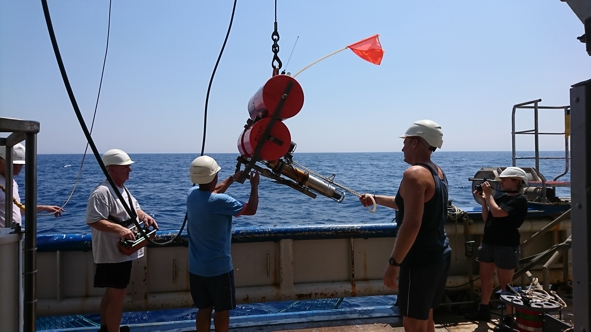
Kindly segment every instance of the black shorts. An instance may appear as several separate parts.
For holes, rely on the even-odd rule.
[[[497,268],[506,269],[508,270],[515,269],[519,266],[520,256],[520,247],[518,246],[514,247],[508,246],[488,245],[483,243],[478,249],[478,261],[488,263],[494,263]]]
[[[94,279],[94,287],[99,288],[104,288],[106,287],[119,289],[123,289],[127,288],[130,280],[132,265],[132,260],[124,262],[118,263],[114,263],[96,264],[96,269]]]
[[[213,307],[216,312],[231,310],[236,307],[235,295],[234,276],[233,270],[227,273],[213,277],[206,277],[190,274],[190,285],[191,295],[195,305],[199,309],[205,309]]]
[[[437,307],[441,301],[444,292],[451,261],[451,253],[447,253],[445,258],[442,259],[437,263],[431,265],[414,267],[407,267],[403,265],[400,267],[399,282],[399,288],[397,304],[403,316],[422,320],[428,320],[430,309]]]

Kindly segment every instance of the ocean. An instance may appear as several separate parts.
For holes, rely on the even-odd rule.
[[[261,177],[259,189],[259,207],[256,215],[234,219],[234,225],[239,227],[264,226],[347,224],[372,224],[393,222],[394,210],[378,206],[376,213],[369,213],[359,202],[356,196],[347,192],[341,204],[322,195],[312,198],[284,185],[280,185],[265,177]],[[97,184],[103,180],[104,176],[92,153],[85,156],[81,154],[39,154],[37,168],[38,204],[65,206],[66,211],[59,219],[45,213],[38,216],[38,233],[44,234],[89,232],[89,228],[85,223],[85,210],[88,196]],[[160,230],[177,230],[181,227],[185,214],[186,195],[191,185],[188,174],[191,161],[199,155],[193,154],[129,154],[134,161],[130,178],[126,184],[131,193],[137,198],[143,210],[156,218]],[[299,153],[295,152],[292,160],[312,171],[325,177],[334,177],[335,182],[358,193],[396,195],[403,172],[409,165],[404,162],[402,152],[374,153]],[[475,206],[470,178],[483,167],[512,166],[511,152],[454,152],[436,151],[431,158],[445,171],[449,182],[449,194],[453,204],[459,208]],[[548,181],[565,171],[565,160],[544,159],[540,161],[540,171]],[[220,178],[228,177],[235,172],[238,154],[211,154],[222,168]],[[226,191],[238,199],[247,201],[250,187],[247,180],[244,184],[235,183]],[[21,198],[24,198],[24,172],[15,178],[20,185]],[[557,188],[557,196],[570,196],[569,188]],[[518,160],[518,166],[535,166],[533,160]],[[563,156],[564,152],[541,152],[541,156]],[[533,152],[520,152],[517,156],[533,156]],[[570,172],[559,179],[569,181]]]
[[[268,178],[261,177],[259,189],[259,207],[256,215],[241,217],[234,220],[234,227],[336,224],[372,224],[393,222],[394,210],[379,206],[375,213],[369,213],[359,202],[356,196],[347,193],[341,204],[320,194],[314,199],[289,187],[275,183]],[[94,188],[104,177],[93,155],[87,155],[81,168],[83,154],[39,154],[38,159],[38,204],[65,205],[66,212],[59,219],[43,213],[38,216],[38,233],[45,234],[89,232],[89,228],[85,223],[85,209],[88,196]],[[190,164],[197,154],[129,154],[134,161],[130,178],[126,184],[131,193],[137,198],[143,210],[154,216],[161,230],[179,230],[184,220],[186,194],[191,186],[188,173]],[[295,152],[292,160],[325,177],[334,177],[335,182],[356,192],[389,195],[395,195],[404,170],[408,167],[401,152],[377,153],[299,153]],[[449,183],[449,194],[453,204],[458,207],[474,207],[476,203],[472,195],[472,184],[468,179],[483,167],[508,166],[512,164],[512,155],[510,151],[492,152],[454,152],[436,151],[431,158],[446,172]],[[231,312],[231,316],[256,315],[328,306],[341,309],[393,304],[396,297],[388,296],[336,299],[327,299],[325,303],[321,301],[289,301],[240,305]],[[163,311],[125,313],[122,324],[131,324],[181,320],[195,320],[196,309],[179,309]],[[540,172],[549,180],[565,172],[565,160],[544,159],[540,161]],[[238,154],[211,154],[222,168],[220,178],[228,177],[235,172]],[[246,202],[251,187],[246,181],[243,185],[235,182],[226,192]],[[15,178],[20,185],[21,197],[25,198],[23,172]],[[40,330],[45,326],[58,327],[41,317],[36,324]],[[557,188],[557,196],[571,196],[568,188]],[[565,152],[542,152],[542,156],[550,157],[563,156]],[[533,160],[519,160],[518,166],[535,166]],[[86,319],[96,322],[100,320],[99,315],[85,315]],[[533,152],[520,152],[517,156],[533,156]],[[570,172],[559,179],[569,181]]]

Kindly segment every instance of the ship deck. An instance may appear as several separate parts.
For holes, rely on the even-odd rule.
[[[254,327],[246,328],[231,328],[230,331],[241,332],[330,332],[403,332],[404,330],[400,316],[392,316],[387,318],[377,320],[373,322],[368,318],[346,321],[342,321],[344,320],[320,323],[302,323],[287,327],[279,326]],[[464,316],[464,312],[458,311],[451,311],[435,314],[435,331],[440,332],[446,331],[453,332],[462,332],[497,331],[500,317],[500,309],[493,313],[491,322],[475,322],[466,320]],[[545,331],[567,331],[558,325],[557,320],[572,324],[573,318],[572,302],[568,301],[569,306],[563,309],[559,312],[554,312],[547,314]],[[304,326],[310,324],[316,326]]]
[[[435,323],[435,332],[442,332],[446,331],[451,332],[474,332],[493,331],[497,328],[499,321],[498,316],[493,318],[490,322],[477,322],[467,321],[464,316],[456,313],[446,313],[436,316]],[[398,324],[386,323],[362,323],[353,325],[341,326],[302,328],[298,328],[278,330],[271,330],[279,332],[403,332],[404,328]],[[572,309],[566,308],[558,315],[552,314],[551,317],[560,319],[560,315],[564,322],[573,322]],[[553,331],[561,331],[559,330],[548,330]]]
[[[317,310],[287,313],[231,317],[230,326],[230,331],[237,332],[396,332],[404,331],[400,314],[395,307],[377,306],[375,307],[359,308],[344,310]],[[492,331],[497,331],[500,317],[501,309],[496,309],[491,312],[493,319],[489,322],[478,322],[468,321],[464,316],[466,309],[459,310],[449,307],[443,310],[439,310],[435,315],[435,331],[463,332]],[[574,320],[572,302],[569,298],[563,297],[568,306],[558,311],[544,314],[544,331],[567,331]],[[191,332],[195,331],[194,319],[185,321],[133,324],[127,325],[135,332]],[[73,332],[88,332],[97,330],[97,326],[88,326],[80,328],[52,329],[50,331]]]

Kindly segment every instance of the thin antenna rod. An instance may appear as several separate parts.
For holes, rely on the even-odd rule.
[[[294,43],[294,47],[293,45],[292,50],[289,57],[286,65],[284,69],[284,73],[285,72],[292,56],[296,46],[299,39],[299,37],[298,35],[295,42]]]
[[[345,50],[348,49],[348,46],[332,53],[317,60],[309,65],[305,67],[294,75],[293,74],[293,78],[294,78],[302,72],[308,68],[321,61],[327,58]]]

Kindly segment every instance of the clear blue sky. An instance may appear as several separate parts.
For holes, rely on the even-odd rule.
[[[305,93],[305,105],[298,115],[285,121],[300,152],[353,152],[400,151],[402,144],[399,137],[414,120],[429,118],[443,125],[445,151],[511,150],[511,109],[514,104],[541,98],[544,106],[568,105],[570,85],[591,78],[591,59],[576,37],[583,34],[583,25],[566,3],[556,0],[440,1],[358,1],[278,0],[279,55],[288,72],[295,73],[317,59],[373,34],[379,34],[385,53],[381,66],[372,65],[347,50],[317,64],[296,77]],[[208,83],[228,27],[233,1],[113,0],[111,36],[103,86],[93,137],[100,152],[117,147],[132,153],[177,152],[198,153],[201,149],[205,100]],[[58,70],[39,0],[0,1],[0,116],[40,121],[39,153],[83,153],[86,140],[77,121]],[[274,19],[274,0],[243,0],[238,2],[232,30],[212,86],[208,113],[206,153],[237,153],[237,140],[248,117],[247,101],[271,77],[271,37]],[[109,1],[49,1],[53,23],[70,82],[88,125],[92,119],[105,48]],[[563,114],[547,111],[541,118],[541,130],[563,131]],[[562,150],[565,142],[559,137],[543,142],[543,150]],[[518,129],[533,129],[533,112],[518,118]],[[533,150],[533,140],[526,138],[518,140],[518,149]]]

